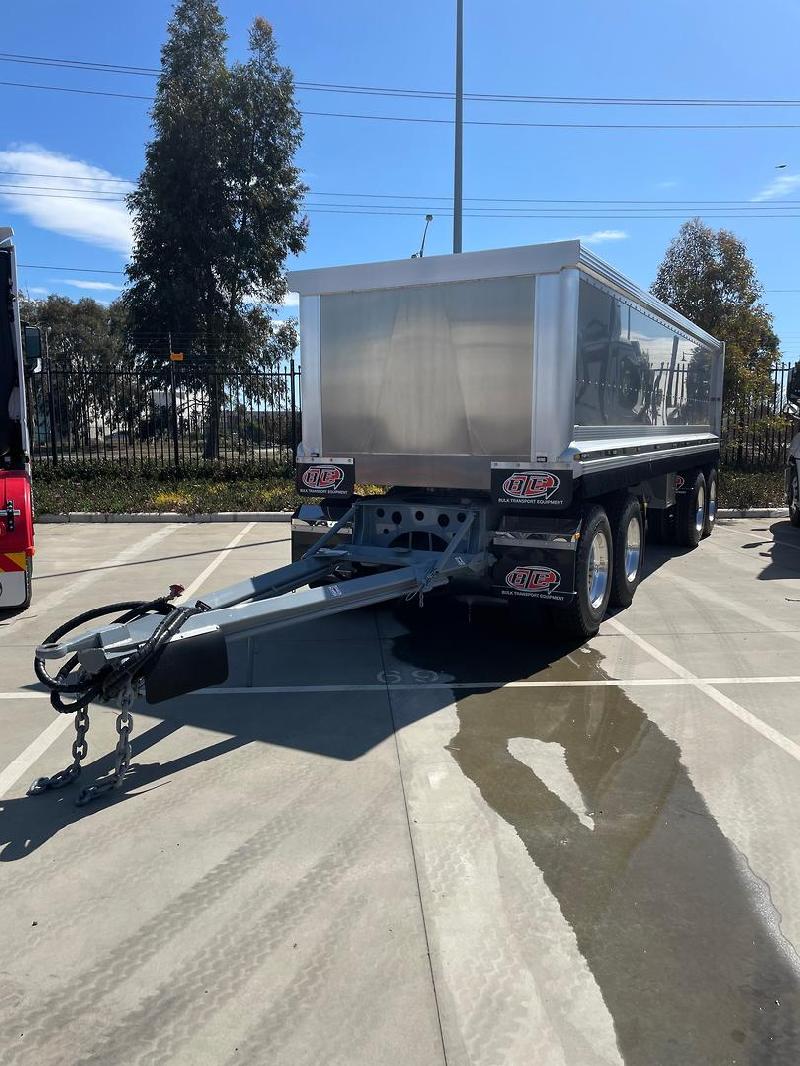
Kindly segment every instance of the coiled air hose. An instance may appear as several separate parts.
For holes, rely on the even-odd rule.
[[[165,644],[174,636],[189,617],[205,609],[201,607],[176,607],[169,600],[184,590],[179,586],[172,586],[169,597],[162,597],[149,601],[125,601],[100,607],[81,613],[60,626],[45,638],[43,645],[55,644],[68,633],[98,618],[123,612],[114,620],[114,624],[124,624],[150,614],[160,614],[164,616],[151,635],[138,649],[123,657],[114,665],[108,664],[95,675],[68,680],[79,661],[78,655],[72,655],[53,678],[45,668],[45,660],[38,655],[34,656],[34,667],[37,677],[50,691],[50,703],[59,713],[71,713],[85,707],[99,696],[112,696],[125,679],[133,681],[141,677],[154,662]],[[74,696],[74,700],[64,701],[63,695]]]

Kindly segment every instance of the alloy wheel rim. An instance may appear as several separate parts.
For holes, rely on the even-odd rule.
[[[705,491],[702,485],[698,488],[696,503],[695,525],[697,531],[701,532],[703,528],[705,520]]]
[[[716,480],[712,480],[710,487],[709,485],[708,515],[709,523],[713,525],[716,515]]]
[[[626,531],[624,556],[625,574],[629,584],[634,583],[638,575],[641,556],[641,526],[639,518],[635,515],[630,518]]]
[[[590,547],[588,564],[587,583],[588,599],[593,610],[598,610],[602,605],[604,601],[608,584],[610,566],[609,562],[610,556],[608,539],[604,531],[598,530],[593,537]]]

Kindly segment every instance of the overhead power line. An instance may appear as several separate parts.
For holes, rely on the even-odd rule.
[[[465,202],[504,204],[514,203],[531,204],[565,204],[681,206],[685,207],[698,206],[781,206],[800,205],[800,200],[783,200],[755,201],[748,199],[735,199],[723,200],[703,198],[683,199],[542,198],[495,197],[465,197]],[[452,195],[401,194],[312,190],[312,195],[342,198],[352,198],[382,200],[407,200],[428,203],[435,201],[453,202]],[[86,175],[0,170],[0,176],[29,177],[66,181],[78,181],[135,185],[135,180],[107,176],[99,177]],[[44,185],[32,185],[27,187],[44,190],[57,188]],[[109,190],[109,195],[113,195],[113,191]]]
[[[603,106],[734,107],[800,107],[800,98],[704,98],[692,97],[676,98],[654,97],[605,97],[472,92],[464,92],[465,99],[486,102]],[[2,52],[0,62],[129,75],[157,77],[163,73],[159,68]],[[320,82],[296,80],[295,85],[300,90],[336,93],[347,93],[409,98],[453,100],[453,91]]]
[[[756,214],[780,209],[789,213],[800,207],[800,200],[764,200],[754,203],[750,200],[665,200],[535,199],[488,197],[470,197],[471,204],[492,206],[476,206],[470,209],[476,212],[495,211],[504,209],[531,214],[560,210],[577,204],[576,213],[584,214],[591,208],[610,210],[619,207],[634,216],[655,211],[672,210],[676,207],[704,212],[719,212],[721,208],[731,207],[738,211]],[[0,190],[8,189],[13,191],[1,195],[11,196],[44,195],[57,199],[78,199],[95,200],[99,203],[124,204],[126,197],[113,190],[74,189],[60,185],[20,184],[13,182],[0,182]],[[380,207],[388,211],[405,210],[417,215],[419,209],[411,204],[386,204],[379,201],[393,199],[420,199],[426,204],[437,197],[408,197],[385,195],[374,193],[330,193],[318,192],[310,195],[344,197],[351,199],[332,203],[323,201],[306,199],[305,206],[311,208],[365,208]],[[357,203],[358,198],[374,200],[379,203],[369,204]],[[452,201],[452,197],[438,197],[444,200]],[[438,209],[440,214],[448,206]],[[510,205],[526,205],[519,208]]]
[[[95,268],[67,266],[22,263],[18,264],[20,268],[73,272],[92,273],[122,275],[126,271]]]
[[[644,208],[616,208],[612,206],[570,210],[556,206],[537,208],[512,208],[500,205],[496,207],[473,207],[464,213],[467,217],[490,219],[514,218],[521,219],[641,219],[685,219],[691,212],[670,210],[664,207]],[[418,217],[419,209],[409,205],[364,204],[358,203],[343,204],[310,202],[303,205],[306,213],[349,214],[361,214],[386,217]],[[699,209],[705,218],[729,219],[800,218],[800,207],[775,210],[775,205],[769,204],[763,209]],[[124,197],[100,196],[54,192],[18,191],[0,193],[8,197],[27,197],[112,204],[125,203]],[[439,217],[451,217],[452,211],[448,208],[438,210]]]
[[[13,170],[0,170],[0,175],[12,175],[22,177],[33,177],[60,180],[98,181],[131,184],[136,184],[135,180],[110,177],[98,177],[83,175],[57,174],[37,172],[28,172]]]
[[[800,129],[800,123],[589,123],[567,122],[539,122],[504,120],[465,119],[463,124],[473,126],[503,128],[630,130],[697,130]],[[357,120],[452,126],[454,119],[417,116],[384,115],[307,110],[300,109],[300,114],[306,117],[324,117]],[[155,97],[137,94],[121,93],[104,90],[92,90],[69,87],[7,81],[0,81],[0,86],[51,91],[73,94],[153,102]]]

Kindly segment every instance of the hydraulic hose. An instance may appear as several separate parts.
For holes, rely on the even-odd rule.
[[[149,601],[124,601],[100,607],[81,613],[58,627],[42,641],[44,645],[54,644],[68,633],[98,618],[122,612],[113,622],[123,624],[149,614],[160,614],[165,616],[148,640],[138,649],[122,659],[116,666],[108,666],[94,676],[75,681],[68,681],[69,676],[78,664],[78,656],[74,655],[62,666],[54,678],[48,673],[43,659],[36,655],[34,659],[34,667],[37,677],[50,691],[51,705],[62,714],[80,710],[104,692],[113,691],[127,675],[132,679],[139,677],[169,639],[198,608],[175,607],[170,601],[171,596],[184,591],[177,585],[169,597],[162,597]],[[75,695],[75,699],[69,702],[63,700],[63,695]]]

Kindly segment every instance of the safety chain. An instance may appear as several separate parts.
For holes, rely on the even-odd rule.
[[[46,791],[58,789],[69,785],[79,777],[82,769],[81,764],[88,753],[88,745],[86,738],[90,723],[87,707],[82,707],[75,713],[75,726],[76,736],[72,746],[73,762],[66,768],[49,777],[41,777],[36,779],[26,793],[30,796],[38,795]]]
[[[76,806],[83,806],[121,786],[129,766],[132,752],[130,738],[133,728],[132,707],[135,695],[132,683],[128,678],[120,696],[120,712],[116,720],[118,739],[115,750],[114,770],[107,778],[82,790],[76,801]],[[35,780],[28,790],[28,795],[33,796],[69,785],[80,776],[82,769],[81,764],[89,752],[86,737],[90,722],[87,707],[82,707],[76,712],[75,721],[76,737],[72,745],[73,763],[50,777],[41,777]]]
[[[120,711],[116,720],[116,728],[118,739],[115,750],[115,763],[113,772],[105,779],[83,789],[76,800],[76,806],[83,806],[120,787],[128,770],[132,752],[130,738],[133,728],[133,719],[130,709],[133,705],[135,692],[129,678],[120,696]]]

